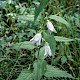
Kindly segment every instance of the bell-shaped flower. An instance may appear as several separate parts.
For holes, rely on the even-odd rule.
[[[30,41],[33,43],[36,43],[36,45],[40,45],[41,44],[41,40],[42,38],[41,33],[37,33]]]
[[[47,27],[50,32],[52,32],[57,33],[57,32],[54,27],[52,23],[48,20],[47,21]]]
[[[49,56],[47,55],[52,56],[52,52],[48,43],[46,43],[45,46],[45,52],[44,56],[46,57]]]

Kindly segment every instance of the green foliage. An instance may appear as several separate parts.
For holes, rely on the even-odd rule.
[[[54,34],[50,35],[49,35],[44,32],[43,35],[44,38],[49,44],[53,54],[53,58],[54,57],[56,48],[56,42],[54,36]]]
[[[41,11],[44,9],[49,0],[41,0],[39,7],[36,9],[35,14],[34,20],[36,20]]]
[[[38,50],[35,54],[36,58],[40,59],[40,60],[44,59],[43,60],[47,57],[44,56],[45,51],[45,47],[43,46],[44,47],[40,48],[39,53],[38,55]],[[37,58],[37,56],[38,56],[38,57]]]
[[[20,42],[15,44],[12,46],[10,47],[13,49],[20,50],[21,49],[25,49],[30,50],[35,48],[35,47],[32,43],[28,41],[23,41],[25,42]]]
[[[37,60],[39,61],[35,61],[33,65],[34,67],[34,69],[32,73],[31,73],[27,70],[23,70],[19,76],[16,80],[40,80],[42,76],[43,75],[49,78],[49,77],[53,77],[57,78],[58,76],[58,78],[62,77],[69,78],[73,78],[71,74],[70,74],[65,71],[60,70],[60,69],[50,65],[46,65],[46,62],[42,60]]]
[[[52,19],[56,20],[56,21],[64,24],[68,27],[70,27],[70,25],[66,20],[59,16],[54,15],[50,15],[49,18]]]
[[[68,42],[73,41],[73,39],[67,38],[60,36],[54,36],[55,40],[61,42]]]
[[[22,70],[20,74],[16,80],[33,80],[32,77],[33,74],[31,73],[26,69],[25,69],[23,70]]]
[[[1,0],[0,3],[0,80],[54,80],[52,79],[59,80],[70,80],[75,79],[79,80],[80,78],[80,6],[79,8],[80,1],[78,0]],[[39,45],[37,45],[33,43],[30,41],[37,33],[41,33],[42,37],[41,44]],[[47,28],[47,20],[49,19],[51,21],[57,32],[57,33],[52,32],[50,33]],[[48,43],[52,52],[53,56],[44,56],[45,52],[45,42],[49,42]]]
[[[73,78],[71,74],[70,74],[65,71],[63,71],[59,69],[54,67],[55,66],[47,65],[47,70],[45,74],[46,77],[64,77],[69,78]]]
[[[66,56],[62,56],[61,61],[63,65],[65,62],[67,62],[67,60]]]
[[[43,77],[42,76],[45,72],[46,66],[46,62],[43,60],[39,60],[37,61],[33,64],[34,68],[33,73],[33,79],[35,80],[39,80]]]

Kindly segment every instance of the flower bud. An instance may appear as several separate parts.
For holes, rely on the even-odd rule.
[[[47,27],[50,32],[52,32],[57,33],[52,23],[48,20],[47,21]]]
[[[44,56],[48,57],[46,56],[49,56],[47,55],[52,56],[52,53],[50,47],[48,43],[46,43],[45,46],[45,52]]]

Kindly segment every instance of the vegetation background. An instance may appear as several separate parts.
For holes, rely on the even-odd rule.
[[[80,80],[80,0],[0,0],[0,80]],[[42,41],[40,46],[36,46],[36,45],[31,43],[30,40],[33,36],[39,32],[42,32]],[[53,53],[54,57],[49,57],[51,56],[45,57],[47,58],[44,57],[45,49],[44,45],[46,40],[49,44]],[[49,33],[46,26],[47,20],[50,20],[53,24],[57,32],[58,33]]]

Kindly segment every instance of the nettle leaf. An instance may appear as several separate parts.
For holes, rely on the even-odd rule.
[[[51,35],[48,34],[44,32],[43,35],[44,39],[48,42],[52,52],[54,58],[56,47],[56,42],[53,34]]]
[[[49,0],[41,0],[40,5],[36,10],[35,13],[34,22],[36,20],[39,14],[45,7]]]
[[[11,49],[16,49],[17,50],[22,49],[26,49],[30,50],[35,48],[35,45],[33,44],[29,41],[25,41],[23,42],[17,43],[12,46],[11,45]]]
[[[33,80],[32,76],[33,74],[34,73],[30,73],[27,69],[23,69],[25,70],[22,70],[20,74],[16,80]]]
[[[47,65],[47,70],[45,74],[46,77],[58,77],[58,78],[62,77],[69,78],[73,78],[71,74],[67,73],[66,71],[60,70],[60,69],[50,65]]]
[[[73,39],[67,38],[60,36],[54,36],[55,40],[61,42],[66,42],[73,41]]]
[[[68,27],[70,27],[70,25],[66,20],[59,16],[54,15],[50,15],[49,18],[52,19],[53,19],[64,24]]]
[[[42,76],[45,72],[46,67],[45,69],[46,66],[46,62],[43,60],[37,60],[39,61],[35,61],[33,65],[34,66],[33,75],[33,79],[36,80],[40,80]]]

